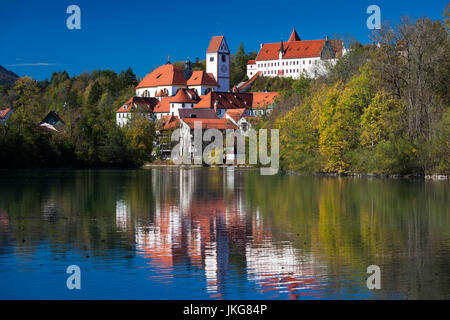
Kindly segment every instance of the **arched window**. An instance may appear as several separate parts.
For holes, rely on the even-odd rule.
[[[222,58],[222,62],[226,62],[226,55],[222,55],[221,60]]]

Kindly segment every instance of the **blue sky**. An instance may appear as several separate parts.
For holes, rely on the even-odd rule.
[[[381,19],[397,23],[401,16],[407,15],[417,18],[425,15],[433,19],[441,19],[447,0],[405,0],[297,1],[278,0],[242,1],[229,0],[225,1],[134,1],[59,0],[21,1],[2,1],[0,5],[0,64],[21,76],[28,75],[40,80],[51,77],[52,72],[66,70],[71,76],[96,69],[109,69],[117,71],[131,67],[138,76],[144,76],[155,67],[166,62],[169,54],[172,61],[184,60],[188,57],[193,61],[197,57],[203,59],[211,37],[224,34],[233,54],[242,41],[247,51],[258,50],[260,43],[287,40],[294,25],[302,40],[318,39],[337,34],[350,34],[363,43],[370,42],[366,21],[369,16],[365,11],[368,6],[376,3],[381,9]],[[74,4],[81,8],[81,30],[70,30],[66,28],[67,7]]]

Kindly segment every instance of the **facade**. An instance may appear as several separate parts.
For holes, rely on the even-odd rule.
[[[247,76],[250,78],[260,71],[262,76],[269,77],[289,77],[297,79],[303,74],[312,77],[325,73],[325,68],[327,64],[335,64],[338,58],[345,53],[345,49],[341,40],[331,40],[327,38],[319,40],[301,40],[294,28],[288,42],[270,43],[263,43],[255,60],[250,60],[247,65]]]
[[[206,59],[206,68],[207,72],[212,74],[218,83],[220,85],[216,91],[223,92],[228,92],[230,89],[230,52],[224,36],[216,36],[213,37],[207,50]]]
[[[136,112],[147,117],[147,118],[152,119],[153,117],[153,112],[154,108],[159,101],[158,99],[149,97],[142,97],[136,96],[131,98],[122,106],[116,111],[116,124],[120,127],[126,126],[133,115]]]
[[[185,118],[180,120],[180,143],[179,154],[180,158],[186,158],[184,159],[194,160],[194,158],[196,151],[194,143],[194,131],[196,122],[202,130],[212,129],[216,129],[222,132],[225,142],[226,130],[238,130],[239,128],[234,122],[226,118],[207,119]],[[211,143],[203,141],[202,150],[205,150],[205,147]],[[226,156],[224,153],[224,157],[223,161],[226,161]]]
[[[249,110],[250,115],[252,115],[253,93],[218,92],[211,92],[206,95],[201,98],[201,99],[195,107],[196,108],[207,108],[215,110],[219,118],[223,118],[225,114],[228,109],[238,109],[243,108]]]

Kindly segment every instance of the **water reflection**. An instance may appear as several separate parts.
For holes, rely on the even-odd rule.
[[[52,273],[62,273],[61,269],[69,259],[83,259],[87,270],[113,273],[116,287],[132,298],[206,298],[223,299],[259,298],[280,299],[332,298],[448,298],[449,276],[450,228],[448,202],[448,183],[300,177],[294,176],[260,176],[258,171],[229,168],[202,169],[107,170],[91,171],[19,171],[12,174],[3,172],[0,181],[0,287],[7,287],[18,277],[16,263],[25,260],[31,263],[31,281],[35,281],[32,271],[36,270],[52,279]],[[383,290],[371,291],[365,287],[366,269],[371,264],[379,264],[383,273]],[[103,289],[102,274],[97,273],[89,279],[97,284],[94,298],[121,298],[120,294]],[[56,285],[47,289],[60,295]]]

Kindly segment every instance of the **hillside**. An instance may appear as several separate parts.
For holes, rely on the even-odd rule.
[[[0,85],[7,86],[12,86],[14,83],[19,77],[18,75],[13,72],[6,69],[0,65]]]

